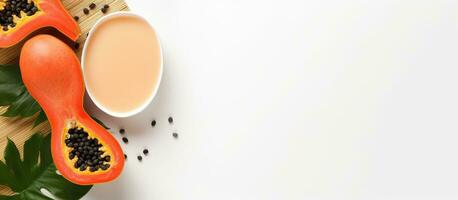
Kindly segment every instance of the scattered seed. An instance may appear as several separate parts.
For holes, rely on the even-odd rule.
[[[170,117],[169,116],[168,121],[171,125],[173,123],[173,119],[174,118]]]
[[[108,8],[103,7],[102,9],[101,7],[101,11],[104,15],[105,14],[108,12]]]
[[[88,8],[84,8],[83,11],[84,14],[88,15],[89,13],[89,9]]]
[[[79,19],[79,17],[77,16],[75,16],[73,17],[75,21],[78,21]]]
[[[125,133],[125,129],[121,128],[119,131],[120,134],[124,134]]]
[[[148,149],[144,149],[143,152],[144,155],[147,155],[149,153]]]
[[[142,161],[142,156],[138,155],[140,156],[137,156],[137,159],[140,161]]]
[[[153,128],[156,124],[156,121],[154,119],[151,123],[151,125]]]
[[[172,134],[174,138],[178,138],[178,133],[175,132]]]
[[[128,143],[128,139],[125,137],[122,138],[122,139],[124,143]]]
[[[77,51],[79,49],[80,45],[79,43],[75,43],[74,47]]]
[[[89,6],[90,9],[92,10],[96,8],[96,4],[95,3],[91,3]]]
[[[124,158],[127,159],[127,155],[125,154],[124,153]]]
[[[102,7],[108,9],[110,7],[108,6],[110,5],[106,4]]]

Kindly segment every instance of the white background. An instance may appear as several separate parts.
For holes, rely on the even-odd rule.
[[[280,0],[128,0],[131,9],[146,16],[158,31],[164,49],[165,69],[163,81],[156,99],[147,111],[130,119],[113,119],[105,116],[90,105],[88,107],[111,126],[114,134],[119,138],[118,127],[126,127],[129,145],[121,144],[129,156],[123,176],[114,183],[95,186],[86,199],[216,200],[325,200],[458,199],[458,1],[454,0]],[[145,146],[151,151],[140,164],[135,158]],[[174,116],[175,122],[172,126],[166,122],[169,115]],[[148,125],[153,118],[159,123],[154,129]],[[180,133],[177,140],[171,136],[173,131]]]

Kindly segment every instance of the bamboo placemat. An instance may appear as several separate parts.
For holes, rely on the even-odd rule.
[[[124,10],[128,10],[126,3],[122,0],[63,0],[62,2],[72,16],[78,16],[79,18],[78,22],[80,26],[82,34],[77,41],[80,45],[79,49],[75,52],[80,56],[84,42],[87,36],[87,33],[97,20],[104,15],[100,10],[106,3],[110,6],[107,13]],[[3,158],[3,152],[6,145],[7,137],[8,137],[14,141],[21,151],[23,147],[23,143],[35,132],[50,133],[50,127],[48,122],[43,123],[34,128],[33,127],[34,117],[24,119],[16,118],[10,118],[0,117],[0,158]],[[4,49],[0,49],[0,64],[5,64],[15,62],[19,55],[20,50],[24,41],[19,44],[9,48]],[[83,9],[88,7],[90,3],[94,3],[98,6],[87,15],[83,14]],[[0,194],[11,194],[12,192],[8,188],[0,187]],[[4,107],[0,107],[0,113],[4,112],[6,108]]]

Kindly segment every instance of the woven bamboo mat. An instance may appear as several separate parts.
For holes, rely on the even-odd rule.
[[[84,42],[87,36],[87,33],[97,20],[104,15],[100,10],[101,7],[106,4],[110,5],[107,14],[115,11],[128,10],[126,3],[122,0],[63,0],[62,2],[72,16],[79,16],[78,22],[80,26],[82,34],[81,35],[77,42],[80,44],[80,48],[76,51],[79,57],[80,56]],[[46,122],[41,124],[34,128],[33,125],[34,117],[24,119],[0,117],[0,158],[3,158],[3,152],[6,145],[7,137],[13,140],[17,144],[18,148],[22,150],[23,144],[34,132],[50,133],[50,125]],[[12,47],[4,49],[0,49],[0,64],[14,63],[17,59],[23,42]],[[98,6],[87,15],[83,14],[83,8],[88,7],[90,3],[94,3]],[[11,194],[11,192],[8,188],[0,187],[0,194]],[[4,112],[6,108],[4,107],[0,107],[0,113]]]

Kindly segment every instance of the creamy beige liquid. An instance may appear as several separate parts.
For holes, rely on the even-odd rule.
[[[102,22],[92,35],[87,47],[86,52],[84,74],[85,80],[89,91],[94,99],[100,104],[108,110],[120,113],[125,113],[136,109],[144,104],[151,96],[155,87],[158,82],[161,62],[160,47],[154,30],[150,27],[148,23],[139,18],[132,16],[118,16]]]

